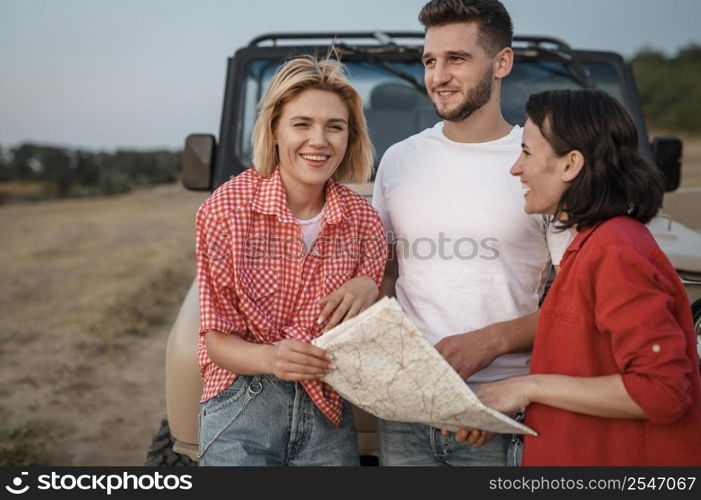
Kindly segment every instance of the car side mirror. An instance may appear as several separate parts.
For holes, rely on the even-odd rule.
[[[205,134],[191,134],[186,139],[182,159],[182,183],[188,190],[203,191],[207,191],[211,189],[212,181],[212,174],[216,150],[216,140],[213,135]]]
[[[652,151],[655,163],[664,176],[665,188],[667,192],[676,190],[680,186],[681,170],[682,140],[674,136],[659,136],[654,138],[651,144]]]

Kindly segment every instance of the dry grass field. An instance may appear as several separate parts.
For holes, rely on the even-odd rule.
[[[152,188],[117,197],[15,204],[0,207],[0,269],[0,465],[49,464],[72,465],[140,465],[164,410],[164,356],[167,333],[194,273],[194,217],[197,206],[206,198],[206,193],[193,193],[174,185]]]

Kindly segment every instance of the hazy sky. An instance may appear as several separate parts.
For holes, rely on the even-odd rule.
[[[247,0],[0,0],[0,145],[6,146],[25,141],[97,148],[134,147],[144,149],[159,147],[180,148],[188,132],[208,132],[218,134],[227,57],[257,34],[274,31],[421,30],[416,15],[426,0],[352,0],[348,1],[312,0]],[[610,49],[629,57],[645,45],[671,53],[692,42],[701,43],[701,0],[504,0],[514,22],[516,33],[558,36],[577,48]]]

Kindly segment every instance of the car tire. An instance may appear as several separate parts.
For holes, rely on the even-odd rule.
[[[170,431],[167,417],[163,417],[158,431],[153,437],[151,445],[148,450],[146,460],[144,465],[149,466],[169,467],[188,466],[196,466],[197,462],[182,454],[176,453],[173,449],[174,440]]]

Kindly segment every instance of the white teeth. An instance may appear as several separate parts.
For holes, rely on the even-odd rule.
[[[330,156],[316,155],[301,155],[304,159],[312,161],[323,161],[327,160]]]

